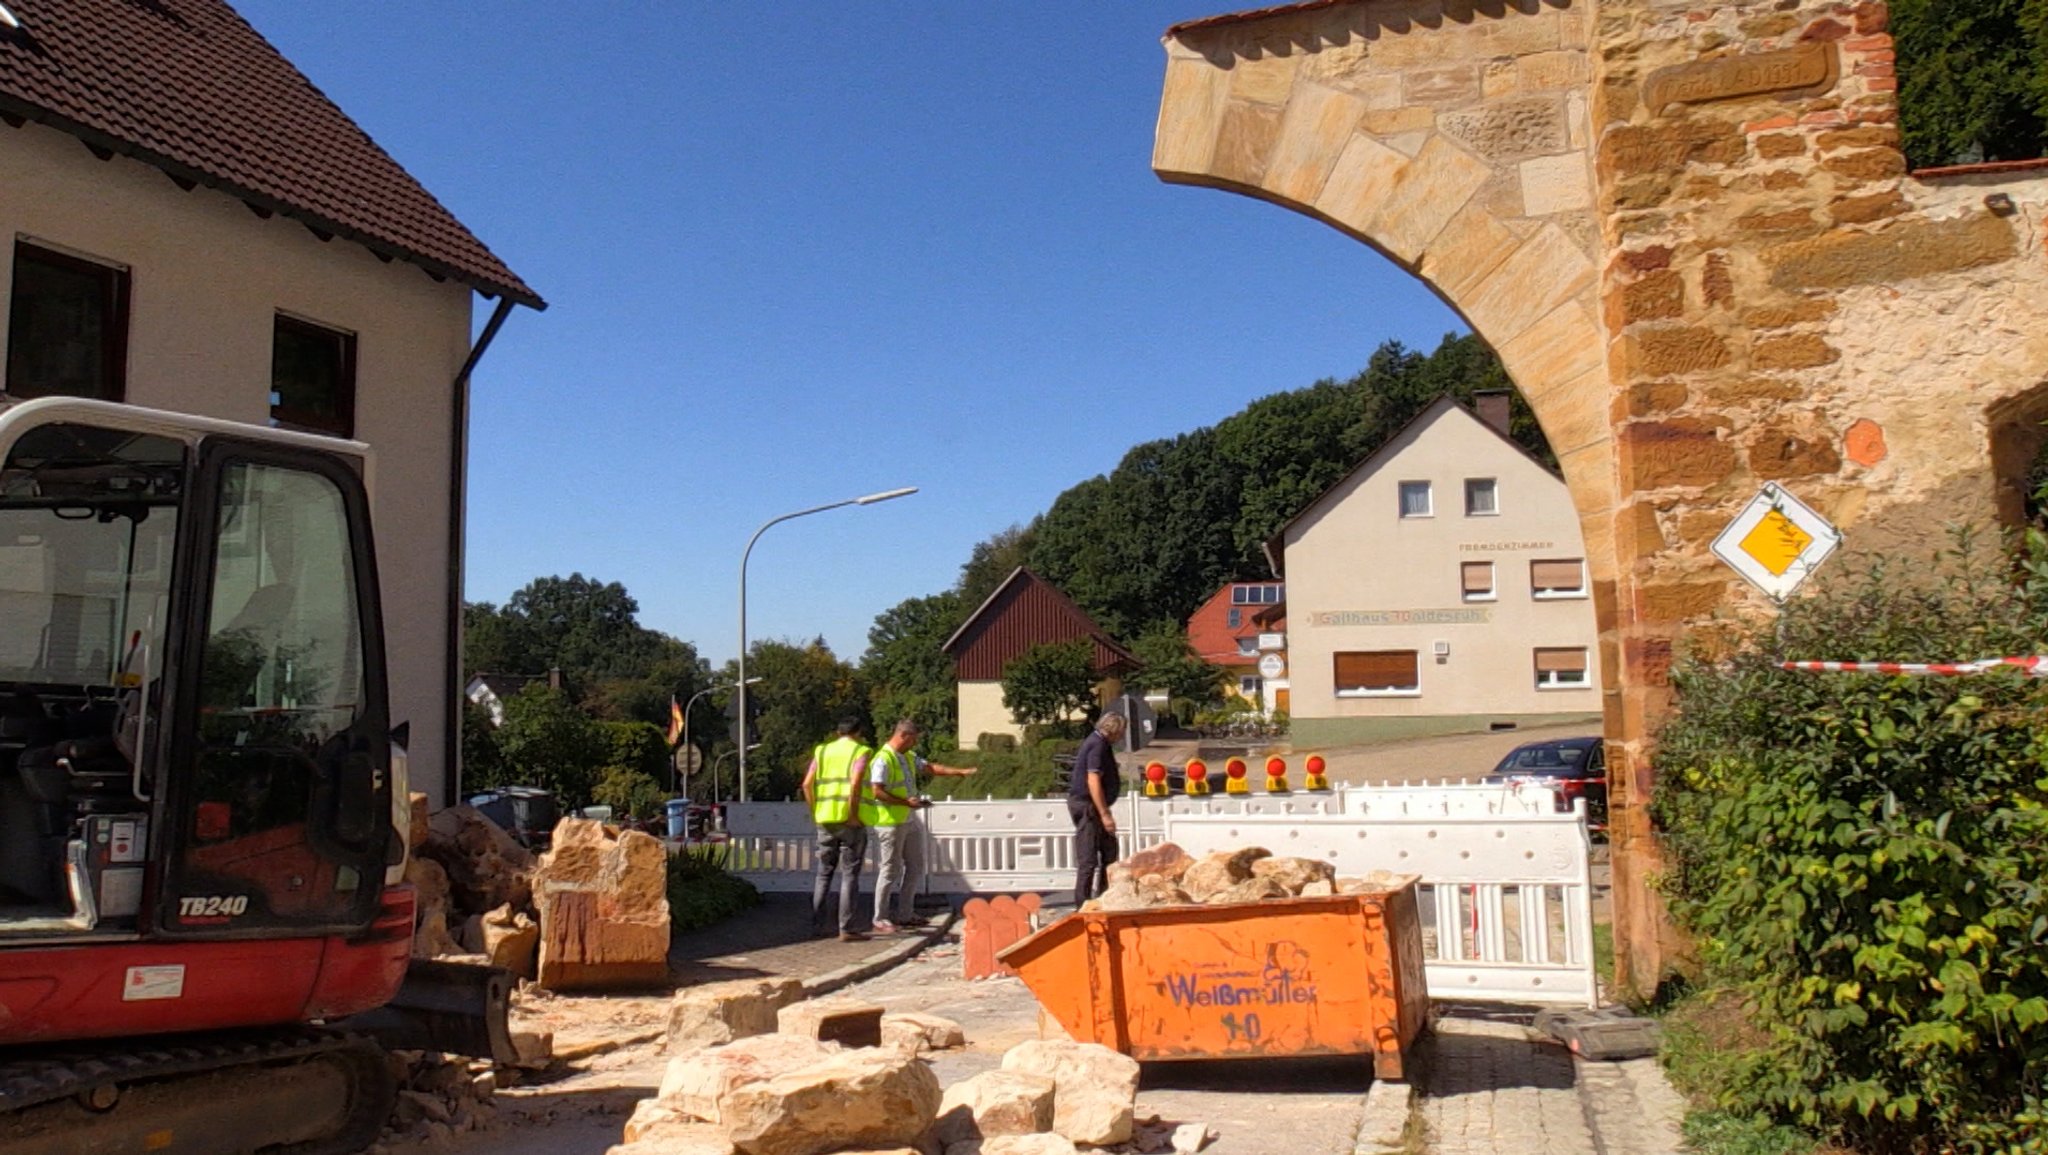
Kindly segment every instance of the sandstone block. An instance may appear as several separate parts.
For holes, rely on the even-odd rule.
[[[1595,271],[1592,263],[1564,230],[1548,223],[1513,250],[1484,278],[1474,283],[1461,305],[1469,318],[1485,332],[1501,334],[1503,343],[1514,340],[1552,311],[1595,284]]]
[[[1603,140],[1600,162],[1605,171],[1617,176],[1678,171],[1693,163],[1706,165],[1739,163],[1745,154],[1745,138],[1737,126],[1702,120],[1672,120],[1643,125],[1621,125],[1608,132]]]
[[[720,1122],[719,1103],[722,1096],[745,1084],[764,1081],[816,1064],[840,1050],[836,1044],[826,1044],[802,1035],[764,1034],[747,1037],[727,1045],[691,1048],[670,1058],[657,1097],[660,1102],[693,1119],[714,1123]]]
[[[679,1053],[687,1047],[718,1044],[778,1031],[778,1012],[803,998],[802,982],[792,978],[775,977],[708,984],[677,991],[670,1004],[666,1045],[671,1053]]]
[[[1086,905],[1087,909],[1112,912],[1144,909],[1149,905],[1140,894],[1135,880],[1127,878],[1114,882]]]
[[[1821,337],[1813,334],[1793,334],[1758,341],[1752,348],[1751,364],[1761,371],[1813,368],[1834,363],[1841,355]]]
[[[1737,463],[1733,447],[1720,439],[1716,426],[1699,418],[1676,418],[1659,422],[1633,422],[1618,431],[1624,485],[1636,489],[1655,489],[1673,486],[1708,486],[1727,478]]]
[[[410,792],[408,796],[410,811],[407,835],[408,850],[416,851],[426,840],[430,832],[430,800],[427,794],[420,792]]]
[[[1212,170],[1218,177],[1251,186],[1258,186],[1263,178],[1267,161],[1278,138],[1283,109],[1274,105],[1233,100],[1225,106],[1216,142]]]
[[[1552,98],[1503,101],[1484,106],[1442,113],[1436,120],[1441,131],[1479,155],[1495,162],[1563,152],[1568,144],[1562,101]]]
[[[1263,901],[1267,899],[1293,897],[1287,888],[1273,878],[1261,876],[1242,881],[1213,894],[1204,901],[1209,905],[1220,905]]]
[[[1300,897],[1328,897],[1336,894],[1334,881],[1328,880],[1318,880],[1306,883],[1298,893]]]
[[[965,1033],[958,1023],[944,1017],[921,1012],[897,1012],[883,1015],[881,1029],[885,1042],[914,1043],[917,1050],[932,1051],[953,1049],[966,1045]]]
[[[1623,413],[1632,418],[1659,416],[1682,408],[1690,393],[1684,385],[1673,382],[1644,382],[1629,386],[1624,395]]]
[[[1135,1060],[1098,1044],[1041,1040],[1019,1044],[1004,1055],[1002,1070],[1050,1077],[1056,1084],[1053,1130],[1070,1141],[1102,1147],[1130,1140],[1140,1066]]]
[[[1806,140],[1802,135],[1795,133],[1774,133],[1755,137],[1754,146],[1759,157],[1766,160],[1786,159],[1804,155],[1806,151]]]
[[[516,1057],[516,1066],[527,1069],[542,1069],[551,1064],[553,1056],[553,1033],[549,1031],[526,1031],[514,1030],[509,1035]]]
[[[881,1026],[884,1008],[848,997],[833,997],[798,1002],[782,1007],[777,1013],[779,1033],[806,1036],[824,1042],[833,1042],[852,1047],[879,1047],[883,1042]]]
[[[1833,473],[1840,469],[1841,459],[1828,434],[1822,431],[1783,425],[1770,425],[1753,434],[1748,446],[1748,459],[1752,471],[1766,481]]]
[[[1665,268],[1649,274],[1637,281],[1623,286],[1620,291],[1621,307],[1620,324],[1625,325],[1643,321],[1676,318],[1684,313],[1684,282],[1679,273]]]
[[[1365,111],[1358,97],[1308,82],[1297,83],[1282,122],[1280,135],[1264,171],[1265,188],[1298,204],[1312,204],[1342,148]]]
[[[1229,74],[1199,57],[1174,57],[1168,62],[1153,161],[1154,169],[1162,173],[1202,174],[1208,170],[1228,89]]]
[[[983,1141],[980,1145],[981,1155],[1077,1155],[1077,1147],[1075,1143],[1056,1133],[1037,1133],[1039,1134],[997,1136]]]
[[[487,911],[509,903],[516,909],[527,909],[531,903],[531,876],[535,867],[534,857],[509,834],[471,806],[457,805],[434,814],[429,821],[429,835],[420,847],[420,854],[439,862],[447,873],[456,907],[464,913]]]
[[[949,1144],[1007,1135],[1021,1135],[1049,1131],[1053,1125],[1056,1083],[1050,1076],[1010,1071],[987,1071],[945,1089],[932,1135],[938,1142]]]
[[[1593,205],[1593,192],[1585,153],[1574,151],[1559,155],[1538,157],[1523,161],[1518,167],[1523,194],[1523,215],[1533,217],[1583,210]]]
[[[1319,881],[1334,882],[1336,875],[1334,865],[1324,860],[1295,857],[1270,856],[1253,861],[1251,865],[1254,877],[1269,879],[1278,884],[1290,895],[1299,894],[1307,884]]]
[[[1271,854],[1263,848],[1246,847],[1233,851],[1220,851],[1207,855],[1190,866],[1181,880],[1181,887],[1194,902],[1206,902],[1210,897],[1252,877],[1252,863]]]
[[[1736,297],[1733,276],[1727,255],[1723,253],[1712,253],[1705,259],[1701,274],[1701,296],[1709,307],[1731,304]]]
[[[506,904],[480,917],[481,951],[489,960],[492,966],[503,968],[519,978],[530,979],[536,975],[536,959],[540,936],[539,927],[532,918]]]
[[[1826,157],[1820,162],[1823,169],[1851,179],[1865,181],[1888,180],[1904,174],[1906,170],[1905,157],[1895,148],[1879,148],[1846,153]]]
[[[1986,212],[1943,221],[1904,220],[1870,233],[1841,232],[1773,248],[1762,254],[1773,285],[1788,290],[1840,288],[1870,284],[1895,284],[1920,277],[1964,270],[2012,259],[2017,253],[2017,239],[2009,223]]]
[[[732,1155],[733,1147],[720,1128],[690,1117],[657,1099],[644,1099],[639,1102],[625,1124],[623,1136],[627,1145],[644,1145],[665,1155]]]
[[[1728,583],[1720,580],[1697,582],[1645,582],[1636,587],[1637,610],[1641,620],[1655,622],[1677,622],[1708,614],[1728,601]]]
[[[1911,207],[1896,189],[1868,195],[1842,198],[1828,208],[1829,216],[1836,224],[1863,224],[1901,215],[1909,211]]]
[[[1698,327],[1670,327],[1633,331],[1627,339],[1636,372],[1643,376],[1673,376],[1719,368],[1729,363],[1730,355],[1725,338],[1715,330]]]
[[[660,842],[640,831],[609,832],[601,822],[565,818],[554,833],[551,851],[543,858],[533,877],[541,930],[538,966],[538,983],[551,990],[618,988],[662,984],[668,980],[669,910],[666,896],[667,856]]]
[[[763,1081],[744,1084],[723,1095],[717,1103],[722,1127],[742,1155],[814,1155],[862,1147],[897,1147],[915,1145],[935,1119],[942,1093],[936,1077],[926,1063],[890,1050],[866,1049],[836,1053],[812,1065]]]
[[[432,958],[461,953],[461,948],[450,932],[450,882],[447,874],[437,861],[416,856],[406,863],[405,878],[415,889],[416,910],[412,955],[421,958]]]
[[[1178,881],[1195,861],[1184,849],[1171,842],[1163,842],[1138,852],[1109,866],[1107,872],[1109,880],[1113,883],[1122,879],[1136,879],[1149,875],[1158,875],[1170,881]]]

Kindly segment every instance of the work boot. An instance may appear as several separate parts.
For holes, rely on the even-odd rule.
[[[869,941],[871,937],[867,934],[853,931],[842,931],[837,938],[840,943],[856,943]]]

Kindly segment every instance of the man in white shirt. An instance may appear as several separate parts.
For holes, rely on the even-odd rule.
[[[900,928],[928,926],[928,922],[914,914],[914,896],[922,886],[925,869],[925,826],[916,814],[931,803],[916,790],[921,770],[940,776],[962,777],[974,774],[976,769],[939,765],[920,758],[912,749],[921,732],[915,721],[907,718],[897,722],[890,738],[868,759],[868,789],[861,794],[861,819],[876,837],[878,870],[875,891],[874,933],[889,934]]]

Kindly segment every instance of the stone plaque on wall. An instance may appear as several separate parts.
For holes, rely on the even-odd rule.
[[[1771,93],[1820,94],[1833,88],[1840,74],[1835,44],[1828,42],[1810,42],[1785,50],[1718,58],[1658,69],[1651,74],[1645,85],[1645,101],[1652,115],[1661,114],[1670,104],[1691,104]]]

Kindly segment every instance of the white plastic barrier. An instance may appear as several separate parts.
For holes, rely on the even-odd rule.
[[[1115,806],[1123,854],[1170,839],[1196,854],[1248,845],[1332,862],[1341,876],[1384,870],[1421,875],[1427,976],[1432,997],[1463,1001],[1593,1004],[1590,862],[1583,812],[1558,812],[1553,789],[1456,784],[1350,788],[1326,794],[1250,795],[1147,799],[1129,792]],[[1073,829],[1064,798],[942,802],[923,812],[927,841],[927,893],[1070,892],[1074,882]],[[765,891],[808,892],[812,883],[816,832],[803,802],[755,803],[727,807],[731,867]]]

